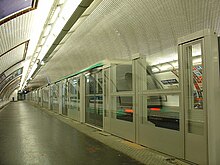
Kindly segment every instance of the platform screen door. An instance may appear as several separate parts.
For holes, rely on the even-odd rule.
[[[183,83],[183,91],[185,107],[185,159],[200,164],[207,164],[207,135],[206,106],[205,79],[204,68],[204,64],[203,43],[203,38],[195,41],[183,44],[182,46],[183,66],[183,76],[184,74]]]

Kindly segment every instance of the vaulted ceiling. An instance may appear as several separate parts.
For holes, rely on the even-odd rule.
[[[0,78],[0,85],[2,90],[4,88],[3,84],[9,86],[11,85],[20,87],[19,86],[21,80],[21,76],[15,81],[10,79],[11,74],[20,68],[27,67],[29,64],[29,60],[31,57],[42,30],[45,22],[48,16],[48,12],[45,12],[45,15],[42,17],[40,13],[46,9],[50,11],[54,0],[50,0],[43,4],[42,1],[38,3],[38,0],[31,0],[19,1],[13,0],[7,1],[9,0],[4,0],[0,2]],[[38,30],[37,32],[35,25],[38,24]],[[42,20],[38,20],[39,16]],[[13,88],[7,87],[11,89]]]
[[[145,56],[171,55],[177,53],[177,42],[178,38],[197,31],[205,29],[211,29],[220,35],[220,0],[125,0],[94,0],[92,4],[79,16],[77,21],[65,34],[63,39],[55,47],[48,58],[45,65],[40,68],[33,80],[29,81],[29,87],[38,87],[47,84],[48,80],[52,82],[57,80],[65,76],[76,72],[102,60],[109,59],[131,59],[132,55],[139,52]],[[7,76],[20,67],[26,67],[26,70],[35,51],[45,24],[54,5],[54,1],[46,0],[48,1],[39,0],[37,9],[28,12],[0,25],[0,71]],[[47,11],[39,22],[38,18],[40,11]],[[27,76],[25,70],[21,78]],[[26,52],[24,51],[28,43],[28,48]],[[71,17],[70,19],[76,19]]]
[[[61,78],[69,74],[74,73],[93,64],[106,59],[131,59],[132,55],[136,53],[140,53],[146,56],[151,55],[155,55],[156,56],[162,54],[171,55],[177,53],[177,42],[178,38],[200,30],[209,28],[220,34],[220,0],[135,0],[115,0],[111,1],[107,0],[103,0],[92,13],[89,13],[84,21],[75,29],[74,27],[71,29],[67,40],[54,52],[53,57],[40,71],[36,77],[32,82],[44,82],[45,85],[48,79],[52,82]]]

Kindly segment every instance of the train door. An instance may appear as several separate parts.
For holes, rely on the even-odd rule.
[[[65,79],[62,83],[62,113],[63,115],[67,115],[68,113],[67,109],[68,105],[68,100],[67,102],[68,98],[68,91],[67,82]]]
[[[206,78],[204,75],[205,72],[204,67],[204,52],[203,47],[204,43],[204,39],[200,39],[195,41],[182,44],[181,46],[182,50],[183,66],[184,83],[183,89],[185,108],[185,159],[199,164],[207,164],[207,120],[206,115],[207,117],[206,92],[206,86],[205,82]]]
[[[73,119],[79,121],[80,115],[80,91],[79,93],[80,89],[80,77],[73,77],[69,79],[68,80],[68,103],[69,101],[68,108],[68,116]]]
[[[95,69],[93,70],[88,72],[85,76],[85,118],[85,122],[88,124],[95,126],[99,128],[103,128],[103,86],[102,70],[100,69]]]
[[[110,132],[116,135],[129,140],[134,141],[135,141],[135,112],[134,105],[135,107],[134,90],[134,85],[133,68],[131,63],[121,63],[119,64],[112,64],[110,68],[110,78],[108,78],[110,91],[109,92],[109,103],[108,109],[109,107],[109,113],[108,115],[110,119]]]

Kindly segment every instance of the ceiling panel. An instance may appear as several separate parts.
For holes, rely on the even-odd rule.
[[[33,20],[34,11],[30,11],[32,12],[27,13],[9,21],[5,23],[0,26],[0,55],[6,52],[12,48],[20,44],[21,43],[26,41],[30,39],[31,32]]]
[[[4,54],[0,57],[0,73],[4,72],[5,71],[10,67],[13,66],[19,62],[21,62],[25,57],[24,52],[25,54],[25,49],[26,45],[24,44],[21,45]]]
[[[107,0],[103,0],[100,4],[74,32],[74,29],[72,34],[54,55],[52,59],[43,67],[36,78],[36,82],[48,76],[52,82],[69,74],[74,73],[101,60],[108,59],[131,59],[132,55],[136,53],[140,53],[146,56],[156,54],[168,55],[177,53],[177,40],[178,38],[203,29],[210,28],[217,32],[218,36],[220,33],[220,0],[214,0],[153,0],[128,0],[124,1],[118,0],[111,1]]]

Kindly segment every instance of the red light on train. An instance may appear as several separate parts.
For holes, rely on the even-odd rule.
[[[133,110],[131,109],[125,109],[124,112],[129,113],[133,113]]]
[[[160,111],[160,108],[150,108],[150,110],[155,111]]]

